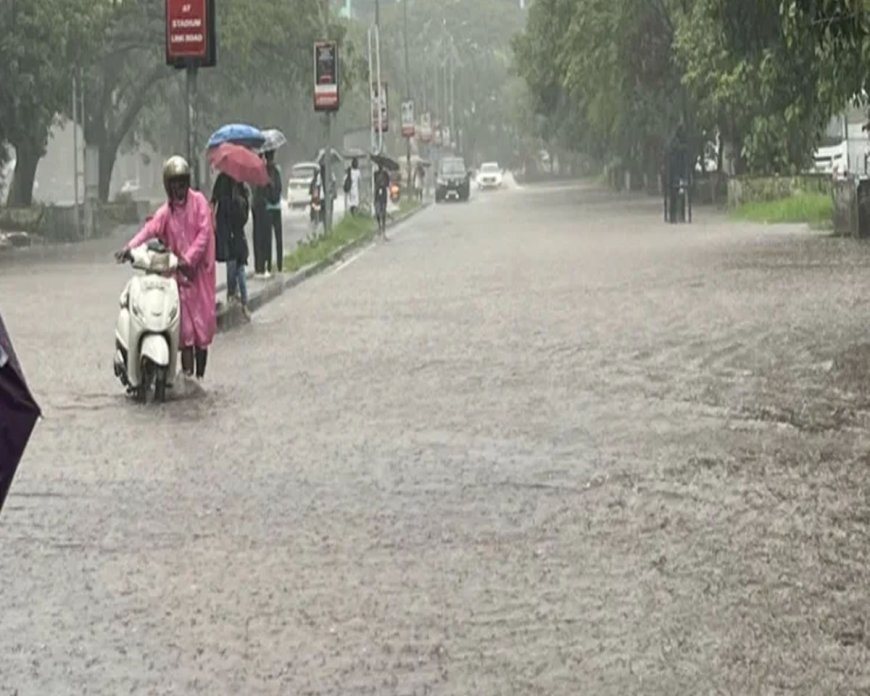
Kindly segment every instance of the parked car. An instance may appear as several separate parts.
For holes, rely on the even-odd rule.
[[[287,201],[290,208],[298,208],[303,209],[308,207],[309,203],[309,188],[313,178],[320,168],[316,162],[302,162],[294,165],[290,170],[287,181]]]
[[[482,164],[479,172],[477,176],[477,181],[478,187],[482,190],[500,188],[503,183],[503,171],[497,162],[488,162]]]
[[[138,180],[128,180],[124,182],[119,190],[118,194],[127,197],[132,197],[138,194],[141,188]]]
[[[437,172],[435,197],[437,203],[450,199],[465,201],[470,200],[470,174],[462,157],[444,157],[439,163]]]

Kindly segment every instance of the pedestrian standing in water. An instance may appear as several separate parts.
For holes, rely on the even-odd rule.
[[[259,278],[268,278],[267,265],[271,267],[271,226],[268,205],[268,194],[270,185],[254,187],[252,197],[253,231],[253,247],[255,276]]]
[[[271,237],[274,233],[276,254],[275,261],[275,268],[278,273],[282,272],[283,260],[283,236],[282,213],[282,174],[280,168],[274,161],[274,151],[269,151],[265,153],[268,174],[270,181],[267,192],[266,201],[268,227],[266,244],[268,248],[266,267],[267,272],[272,273],[272,254]]]

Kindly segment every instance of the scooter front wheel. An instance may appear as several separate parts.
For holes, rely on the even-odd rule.
[[[164,366],[156,367],[154,382],[154,398],[155,402],[162,403],[166,401],[167,386],[168,380],[168,368]]]
[[[135,397],[138,402],[143,404],[147,403],[148,395],[151,390],[152,386],[155,382],[157,368],[151,360],[143,359],[141,364],[140,375],[140,383],[138,387],[135,391]]]

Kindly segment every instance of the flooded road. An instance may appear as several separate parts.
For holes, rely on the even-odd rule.
[[[529,694],[866,693],[870,686],[867,565],[870,548],[870,379],[870,247],[793,228],[739,226],[706,213],[694,227],[664,226],[656,200],[627,201],[577,185],[506,191],[428,210],[396,231],[393,239],[286,294],[259,312],[250,326],[218,337],[203,394],[151,409],[128,404],[111,372],[113,322],[126,270],[103,258],[0,267],[0,307],[44,413],[1,518],[0,694]]]

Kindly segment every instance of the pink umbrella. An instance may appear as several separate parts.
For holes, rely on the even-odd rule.
[[[224,143],[208,151],[208,160],[215,169],[229,176],[237,181],[257,186],[267,186],[270,182],[265,163],[257,154],[242,146],[230,143]]]

